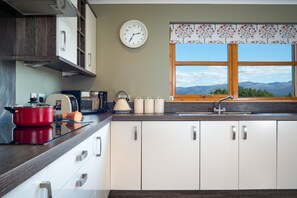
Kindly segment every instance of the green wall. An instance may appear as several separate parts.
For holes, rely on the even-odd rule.
[[[16,61],[16,104],[21,104],[26,103],[29,101],[30,93],[42,93],[47,95],[53,93],[60,92],[61,88],[61,80],[62,82],[61,72],[56,71],[46,68],[33,68],[25,66],[24,66],[22,62]]]
[[[120,90],[125,90],[134,98],[138,96],[145,97],[149,96],[154,97],[160,96],[167,99],[169,95],[169,22],[193,22],[226,23],[297,23],[297,6],[285,6],[275,5],[271,6],[257,5],[92,5],[97,17],[97,78],[89,78],[81,76],[63,79],[63,89],[107,90],[109,95],[109,100],[113,100],[116,92]],[[141,21],[147,26],[149,33],[148,41],[145,45],[137,49],[129,49],[122,45],[119,38],[119,31],[122,24],[131,19],[136,19]]]

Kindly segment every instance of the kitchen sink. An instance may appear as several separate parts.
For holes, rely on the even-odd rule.
[[[249,115],[253,113],[251,112],[223,112],[220,114],[219,114],[215,112],[176,112],[176,115],[179,116],[217,116],[234,115]]]

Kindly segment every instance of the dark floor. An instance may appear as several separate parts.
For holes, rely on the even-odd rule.
[[[109,197],[110,198],[297,198],[297,190],[254,190],[222,191],[204,191],[199,191],[111,191]]]

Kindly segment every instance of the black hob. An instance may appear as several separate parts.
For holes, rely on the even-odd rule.
[[[30,144],[41,145],[45,144],[73,131],[77,130],[89,124],[87,123],[62,122],[55,122],[52,124],[47,126],[29,127],[18,127],[14,125],[4,125],[0,126],[0,144]]]

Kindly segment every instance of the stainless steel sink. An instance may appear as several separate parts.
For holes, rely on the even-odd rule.
[[[223,112],[220,114],[219,114],[215,112],[176,112],[176,115],[179,116],[218,116],[235,115],[249,115],[253,113],[251,112]]]

